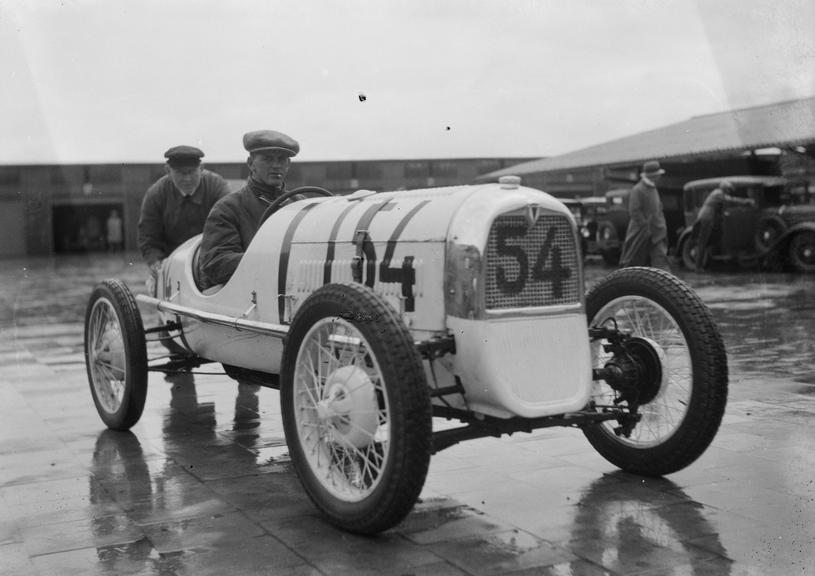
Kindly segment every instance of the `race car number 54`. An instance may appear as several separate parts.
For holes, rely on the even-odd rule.
[[[530,268],[530,258],[522,242],[527,234],[527,226],[520,224],[505,224],[497,226],[496,235],[496,250],[498,255],[515,260],[515,265],[506,267],[499,264],[496,271],[496,283],[500,291],[507,295],[521,294],[529,282],[538,282],[551,283],[552,294],[556,298],[562,297],[564,281],[571,278],[572,270],[564,264],[560,247],[555,243],[556,227],[551,226],[546,233],[546,237],[534,257],[534,261]],[[515,268],[519,270],[513,277],[508,271]]]

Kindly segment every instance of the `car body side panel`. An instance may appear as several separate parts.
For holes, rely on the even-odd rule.
[[[728,246],[735,250],[748,250],[753,248],[754,236],[754,232],[759,215],[758,211],[754,207],[744,206],[733,206],[725,209],[723,215],[721,235],[721,241],[723,245]]]
[[[358,251],[353,239],[358,230],[364,230],[372,240],[364,249],[363,283],[371,284],[398,310],[402,310],[405,323],[421,338],[444,330],[443,268],[447,229],[453,214],[472,193],[473,186],[430,190],[377,194],[357,199],[349,197],[313,198],[287,205],[272,215],[258,232],[229,282],[214,294],[204,295],[195,286],[192,273],[192,257],[201,237],[189,241],[173,254],[165,270],[165,288],[159,297],[183,306],[245,320],[278,324],[288,324],[297,308],[310,293],[327,282],[352,281],[351,264]],[[208,359],[258,370],[278,372],[282,349],[276,339],[218,326],[202,326],[199,321],[181,317],[186,343],[192,351]],[[400,281],[381,282],[384,257],[389,258],[384,276],[410,276],[400,271],[405,258],[411,258],[413,285]],[[410,289],[410,298],[403,297],[403,284]]]
[[[592,385],[587,329],[582,297],[565,307],[511,310],[497,315],[485,313],[483,295],[484,253],[493,220],[505,213],[528,213],[530,218],[545,214],[565,215],[577,242],[575,219],[559,201],[537,190],[493,184],[344,197],[312,198],[287,205],[272,215],[260,229],[229,282],[214,294],[204,295],[195,287],[191,265],[200,237],[189,241],[167,260],[159,298],[187,308],[219,315],[228,321],[213,326],[198,319],[181,317],[184,343],[199,356],[222,363],[274,373],[279,373],[283,339],[240,328],[239,322],[285,327],[311,292],[330,282],[360,281],[384,297],[398,311],[416,340],[451,334],[455,337],[457,353],[437,362],[439,386],[453,385],[457,376],[467,393],[450,404],[499,417],[519,416],[536,417],[580,409],[586,402]],[[472,289],[474,298],[451,293]],[[460,281],[461,272],[471,275]]]

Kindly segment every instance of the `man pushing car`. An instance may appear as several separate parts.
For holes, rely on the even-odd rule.
[[[162,261],[183,242],[202,232],[208,213],[215,203],[229,193],[228,183],[219,175],[203,168],[201,159],[205,153],[196,147],[183,145],[170,148],[165,152],[166,164],[166,174],[149,187],[143,199],[138,226],[138,242],[141,253],[151,272],[148,282],[148,292],[154,293],[156,275]]]

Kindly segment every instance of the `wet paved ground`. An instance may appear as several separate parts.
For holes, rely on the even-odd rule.
[[[325,524],[305,496],[287,460],[276,391],[240,385],[220,374],[168,379],[152,374],[144,416],[129,434],[106,431],[94,409],[86,380],[82,350],[82,323],[86,301],[94,282],[106,277],[123,277],[136,292],[142,287],[143,265],[122,255],[0,262],[0,575],[121,575],[323,574],[450,575],[540,574],[547,575],[815,575],[815,278],[778,274],[719,273],[708,275],[682,274],[714,311],[724,334],[730,358],[731,392],[724,423],[711,448],[690,468],[660,480],[622,474],[596,454],[578,430],[553,429],[507,438],[469,441],[434,456],[422,500],[402,525],[374,539],[341,533]],[[609,271],[597,263],[586,268],[589,283]]]

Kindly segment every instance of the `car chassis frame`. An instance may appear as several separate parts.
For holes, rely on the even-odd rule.
[[[433,405],[433,417],[460,421],[465,426],[432,431],[431,455],[464,441],[487,437],[500,437],[518,432],[530,433],[538,429],[557,427],[581,428],[616,419],[619,425],[614,432],[627,436],[640,420],[636,404],[630,404],[631,408],[623,408],[618,405],[596,406],[591,409],[535,418],[499,418],[446,406]],[[280,325],[262,325],[239,319],[232,319],[179,306],[140,294],[136,300],[156,306],[161,311],[193,317],[201,321],[231,326],[235,328],[262,332],[266,335],[285,339],[288,327]],[[149,361],[147,371],[168,374],[195,374],[195,368],[215,362],[189,353],[172,352]],[[454,337],[449,336],[442,338],[434,338],[414,343],[422,358],[431,363],[436,359],[456,351]],[[606,338],[612,342],[605,346],[619,355],[628,355],[624,344],[632,337],[615,329],[592,327],[587,331],[591,339]],[[619,362],[609,362],[606,367],[593,370],[593,379],[614,382],[630,381],[638,377],[635,373],[626,375]],[[241,370],[240,377],[260,386],[277,390],[280,386],[277,375],[251,370]],[[162,334],[164,338],[174,336],[184,339],[181,324],[178,320],[144,329],[144,335]],[[455,386],[438,387],[434,381],[429,390],[430,398],[440,398],[454,394],[464,394],[464,389],[459,381]],[[632,361],[627,363],[627,369],[642,374],[646,369]],[[200,374],[215,375],[220,373],[200,372]],[[231,375],[225,371],[219,374]]]

